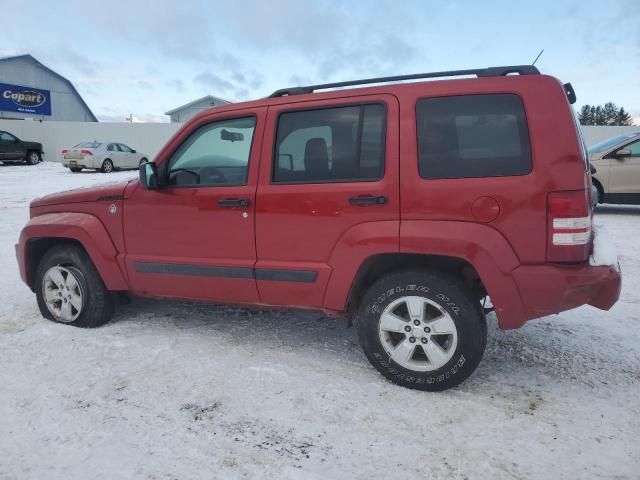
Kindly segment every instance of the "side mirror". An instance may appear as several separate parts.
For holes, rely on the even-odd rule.
[[[158,180],[157,169],[155,163],[151,162],[147,162],[139,166],[139,180],[142,187],[146,189],[158,189]]]
[[[593,164],[589,163],[590,170],[590,174],[593,175],[597,173],[597,169],[596,168]]]
[[[241,133],[235,132],[231,132],[225,129],[224,128],[221,132],[220,136],[221,140],[230,141],[232,142],[245,140],[244,139],[244,135]]]
[[[136,153],[136,150],[135,149],[131,149],[131,153]]]
[[[618,157],[627,157],[632,155],[631,150],[627,148],[623,148],[615,152],[615,155]]]

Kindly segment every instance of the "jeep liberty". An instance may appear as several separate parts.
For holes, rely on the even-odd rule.
[[[576,102],[573,88],[526,65],[369,79],[279,90],[267,98],[216,107],[196,115],[175,134],[152,162],[141,166],[139,180],[55,194],[34,200],[16,249],[22,279],[35,292],[41,313],[46,319],[79,327],[99,327],[111,319],[117,294],[223,303],[313,309],[355,320],[362,348],[374,367],[396,384],[432,392],[456,386],[475,370],[485,350],[487,330],[483,300],[489,297],[501,329],[520,328],[526,321],[588,304],[604,310],[611,308],[620,295],[621,275],[618,266],[591,266],[589,260],[593,250],[591,178],[586,149],[570,103]]]

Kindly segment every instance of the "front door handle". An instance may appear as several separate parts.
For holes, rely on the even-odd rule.
[[[249,199],[232,199],[228,198],[226,199],[221,199],[217,201],[218,205],[222,208],[248,207],[250,203]]]
[[[350,197],[348,202],[352,205],[382,205],[386,204],[388,200],[386,196],[376,196],[369,195],[365,196]]]

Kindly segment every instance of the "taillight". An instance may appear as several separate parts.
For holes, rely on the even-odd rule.
[[[91,151],[89,150],[81,150],[81,152],[79,152],[83,155],[93,155]]]
[[[63,155],[69,152],[68,151],[67,149],[63,149],[62,152]]]
[[[548,195],[547,202],[547,220],[548,224],[547,251],[546,257],[548,262],[572,263],[585,261],[590,254],[591,238],[591,214],[589,206],[589,198],[586,190],[579,191],[569,191],[553,192]]]

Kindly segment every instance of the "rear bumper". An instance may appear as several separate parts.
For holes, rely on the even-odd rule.
[[[572,309],[587,304],[603,310],[609,310],[619,299],[621,288],[621,275],[619,267],[607,266],[590,266],[588,263],[580,266],[563,266],[553,265],[531,266],[521,266],[515,269],[512,273],[523,303],[525,321],[536,318]]]
[[[71,167],[76,168],[98,168],[99,166],[97,160],[91,158],[83,157],[85,158],[71,159],[67,158],[63,158],[63,163],[64,167],[69,168]]]

